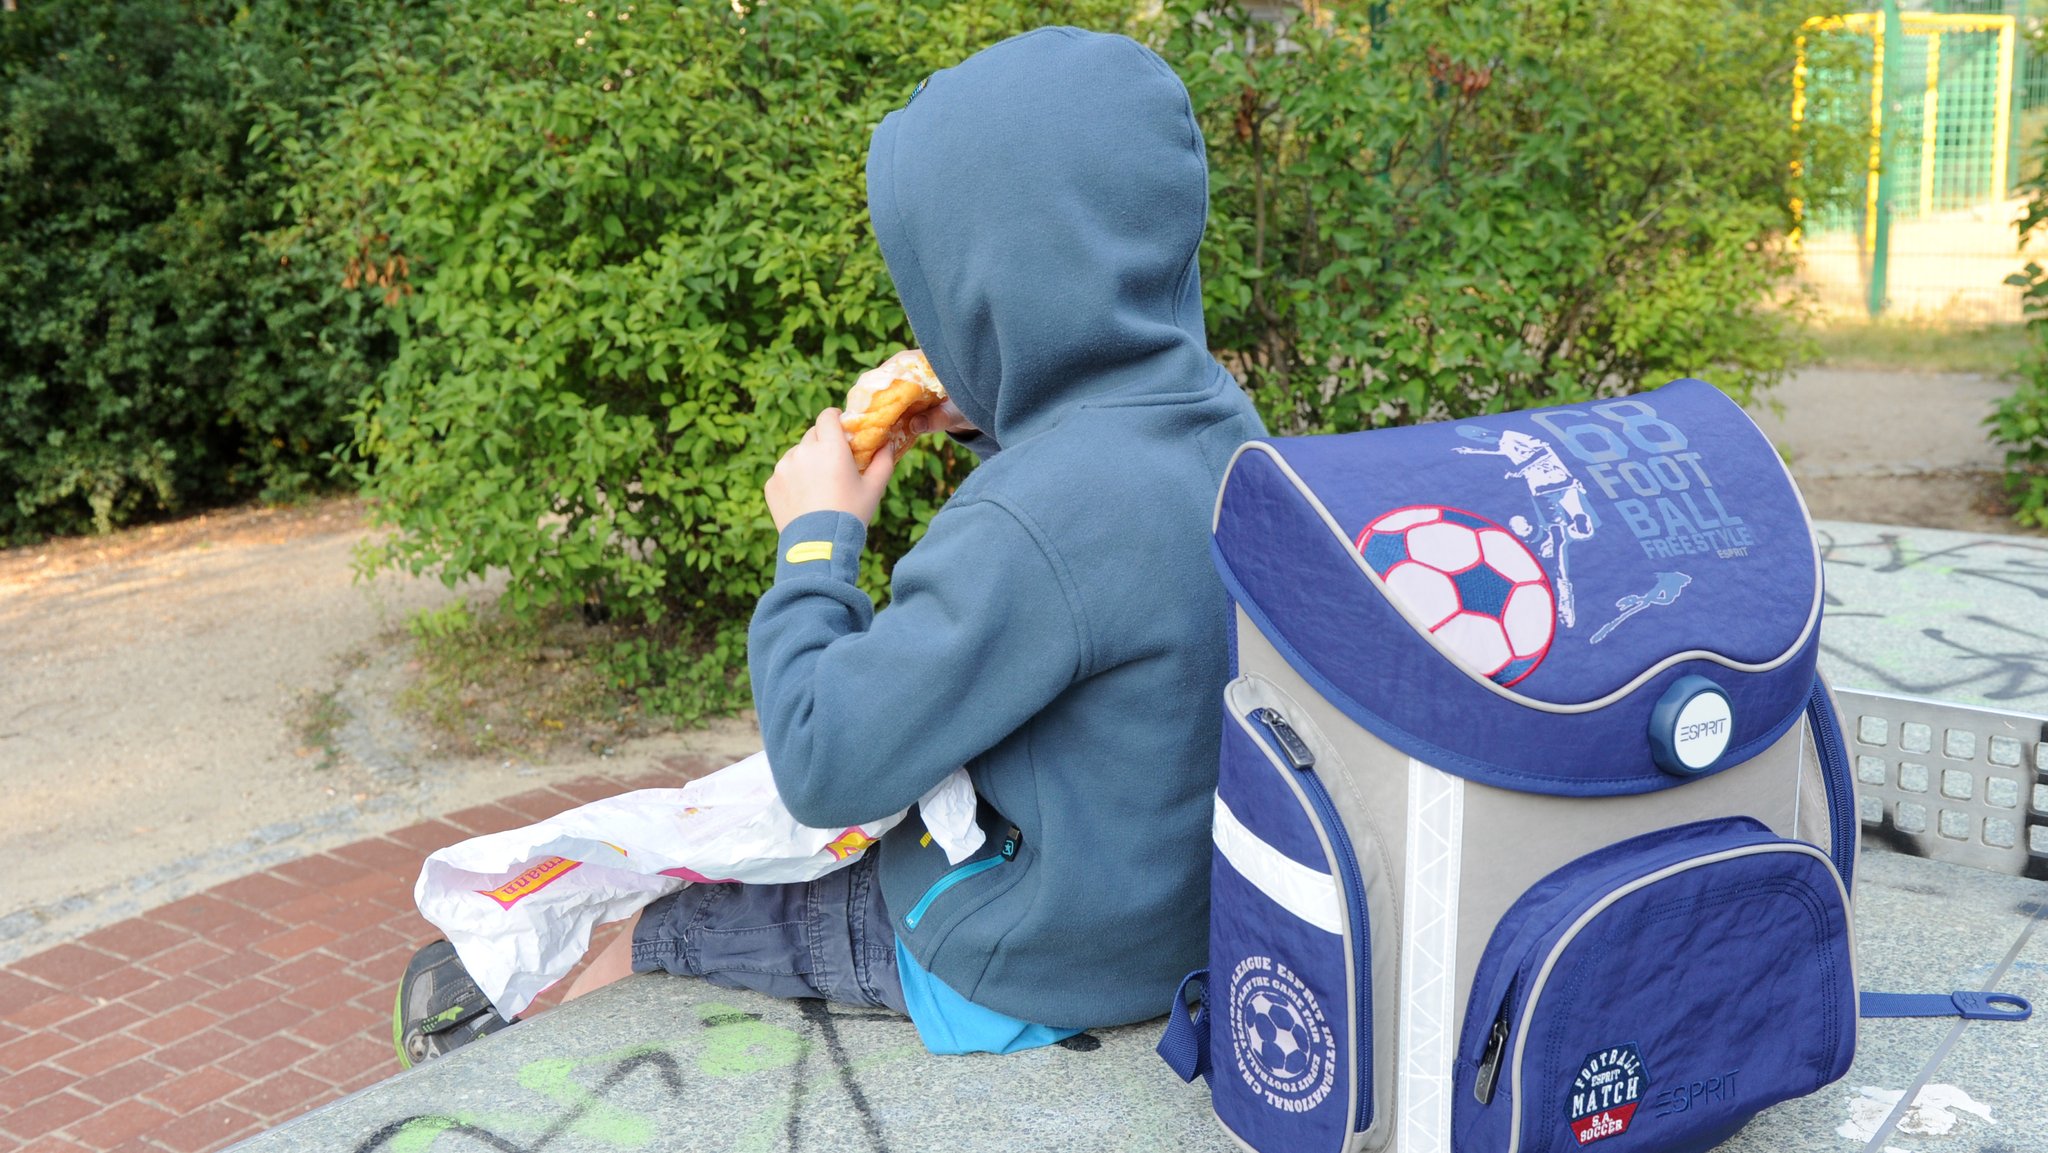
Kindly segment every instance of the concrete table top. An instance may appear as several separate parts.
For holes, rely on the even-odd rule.
[[[1822,670],[1834,685],[2040,714],[2048,713],[2048,539],[1985,535],[1839,522],[1821,522],[1815,526],[1824,561],[1826,594],[1822,634]]]

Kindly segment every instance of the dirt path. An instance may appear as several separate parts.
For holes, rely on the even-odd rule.
[[[296,511],[260,510],[217,515],[96,539],[0,553],[0,789],[9,800],[0,819],[0,857],[9,863],[0,899],[0,962],[269,864],[595,769],[632,772],[688,751],[736,757],[759,746],[750,723],[621,744],[610,757],[590,754],[542,763],[446,757],[391,705],[410,675],[403,620],[456,594],[435,582],[387,577],[367,586],[352,580],[350,550],[364,534],[360,507],[344,500]],[[1999,453],[1983,441],[1981,419],[2010,387],[1981,377],[1810,370],[1778,390],[1782,414],[1760,413],[1759,422],[1787,452],[1816,518],[2000,532],[2014,530],[1993,511]],[[335,734],[338,757],[302,744],[302,709],[328,693],[348,720]]]
[[[1983,422],[2013,385],[1976,375],[1813,369],[1788,380],[1774,394],[1782,412],[1756,411],[1758,424],[1785,452],[1814,518],[1998,533],[2020,532],[2000,510],[2003,451],[1988,442]]]
[[[408,678],[409,649],[401,626],[409,614],[459,595],[433,581],[391,577],[360,585],[351,576],[350,550],[365,534],[360,505],[342,500],[300,510],[256,510],[213,515],[110,537],[0,553],[0,787],[8,799],[0,824],[0,859],[9,863],[0,901],[0,962],[265,865],[597,768],[637,768],[683,752],[744,753],[759,746],[750,724],[624,743],[611,755],[572,756],[544,763],[440,757],[426,737],[396,715],[391,703]],[[304,710],[329,693],[346,721],[334,735],[334,755],[303,742]]]

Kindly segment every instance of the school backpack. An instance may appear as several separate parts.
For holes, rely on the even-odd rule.
[[[1544,1153],[1601,1145],[1603,1153],[1673,1153],[1711,1148],[1771,1104],[1820,1089],[1849,1070],[1859,1009],[1850,903],[1860,832],[1852,777],[1831,697],[1815,671],[1823,602],[1821,563],[1805,508],[1778,454],[1743,411],[1711,385],[1687,379],[1635,397],[1370,432],[1252,441],[1231,462],[1215,512],[1213,555],[1232,602],[1234,665],[1226,690],[1214,829],[1209,968],[1185,984],[1160,1051],[1184,1078],[1207,1074],[1217,1119],[1242,1145],[1267,1152]],[[2017,997],[1866,995],[1868,1014],[2023,1016]]]

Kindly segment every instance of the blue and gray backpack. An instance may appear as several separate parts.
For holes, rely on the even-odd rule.
[[[1713,386],[1687,379],[1632,398],[1354,434],[1252,441],[1233,459],[1216,506],[1213,555],[1234,604],[1234,670],[1227,688],[1215,816],[1209,968],[1186,984],[1160,1051],[1184,1078],[1207,1073],[1218,1120],[1253,1150],[1546,1153],[1603,1143],[1603,1153],[1672,1153],[1711,1148],[1771,1104],[1818,1090],[1849,1070],[1859,1012],[1850,903],[1860,832],[1852,776],[1830,694],[1815,670],[1823,603],[1821,563],[1804,505],[1777,453],[1744,412]],[[1865,997],[1866,1014],[2015,1013],[1965,996]]]

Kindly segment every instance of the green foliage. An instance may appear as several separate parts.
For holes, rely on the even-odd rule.
[[[2020,524],[2048,530],[2048,273],[2039,262],[2029,262],[2023,271],[2008,278],[2008,283],[2023,287],[2029,345],[2018,366],[2018,381],[2014,393],[2000,402],[1986,422],[1993,443],[2005,446],[2005,487],[2014,504],[2013,517]],[[2023,240],[2048,221],[2048,169],[2043,169],[2030,182],[2030,205],[2019,226]]]
[[[650,694],[669,684],[665,708],[687,715],[746,702],[744,624],[772,572],[773,533],[760,492],[777,458],[862,369],[912,340],[867,227],[863,176],[868,133],[927,74],[1017,30],[1123,10],[1121,4],[865,1],[782,5],[491,3],[443,6],[435,25],[381,27],[352,70],[332,135],[293,147],[324,157],[291,192],[297,210],[330,242],[330,260],[399,294],[400,353],[355,416],[360,484],[399,533],[366,554],[366,564],[437,570],[450,582],[503,567],[513,611],[592,603],[651,629],[613,654],[615,677]],[[875,588],[956,484],[964,464],[947,451],[914,455],[899,469],[862,576]]]
[[[505,569],[512,612],[579,611],[633,627],[609,644],[607,674],[653,709],[686,718],[746,701],[744,624],[772,572],[773,535],[759,492],[776,458],[860,371],[911,339],[866,223],[863,169],[870,130],[925,75],[1017,30],[1055,21],[1129,30],[1161,51],[1187,81],[1211,151],[1213,217],[1202,260],[1212,345],[1243,377],[1276,429],[1335,430],[1590,397],[1698,373],[1745,400],[1785,371],[1799,312],[1774,307],[1792,263],[1783,246],[1791,196],[1826,185],[1830,157],[1855,157],[1823,128],[1790,129],[1791,39],[1803,10],[1778,0],[1683,7],[1629,0],[1394,3],[1374,30],[1362,4],[1276,32],[1229,5],[1184,1],[1141,21],[1123,1],[807,0],[654,5],[475,1],[439,6],[434,23],[363,19],[361,51],[317,116],[269,128],[294,165],[288,236],[321,243],[331,275],[389,300],[401,350],[354,414],[355,477],[396,532],[361,559],[459,580]],[[906,460],[877,522],[861,578],[874,590],[961,478],[967,462],[940,450]]]
[[[2048,530],[2048,270],[2038,261],[2029,261],[2023,270],[2007,278],[2006,283],[2022,288],[2028,344],[2016,367],[2017,388],[1986,420],[1992,443],[2005,446],[2005,487],[2014,505],[2013,518],[2022,525]],[[2028,208],[2018,223],[2020,245],[2048,232],[2048,137],[2041,137],[2030,150],[2027,179],[2023,185],[2028,194]],[[2042,29],[2035,30],[2033,51],[2048,48]]]
[[[457,755],[506,754],[545,757],[574,746],[597,753],[624,737],[648,731],[643,722],[645,701],[635,702],[605,674],[606,656],[616,629],[591,627],[576,611],[546,611],[515,615],[494,604],[473,611],[463,597],[455,597],[439,608],[419,611],[408,622],[417,674],[399,695],[398,705],[433,733],[435,745]]]
[[[2027,380],[2009,397],[2000,404],[1990,419],[1993,441],[2007,445],[2005,484],[2014,505],[2013,518],[2021,524],[2048,530],[2048,385],[2037,372],[2029,372]]]
[[[379,328],[355,300],[342,299],[332,279],[248,238],[276,223],[264,159],[244,146],[258,107],[250,77],[274,71],[273,98],[319,77],[287,70],[297,50],[276,2],[247,11],[199,0],[50,0],[0,18],[0,327],[0,542],[111,526],[161,510],[250,496],[287,497],[318,484],[327,472],[320,458],[343,438],[345,411],[380,359]]]
[[[407,620],[407,630],[416,640],[425,641],[445,640],[474,631],[476,621],[466,600],[453,599],[440,607],[420,610]]]
[[[1797,344],[1797,312],[1774,302],[1794,264],[1783,242],[1798,185],[1790,163],[1805,151],[1829,174],[1847,152],[1824,126],[1799,139],[1789,123],[1793,38],[1806,7],[1791,3],[1669,5],[1648,0],[1510,0],[1496,5],[1423,0],[1388,5],[1381,27],[1367,27],[1365,4],[1294,22],[1282,39],[1229,3],[1172,4],[1164,50],[1190,87],[1209,146],[1214,201],[1203,269],[1212,344],[1227,351],[1274,429],[1334,431],[1591,398],[1697,374],[1744,400],[1781,377]]]

